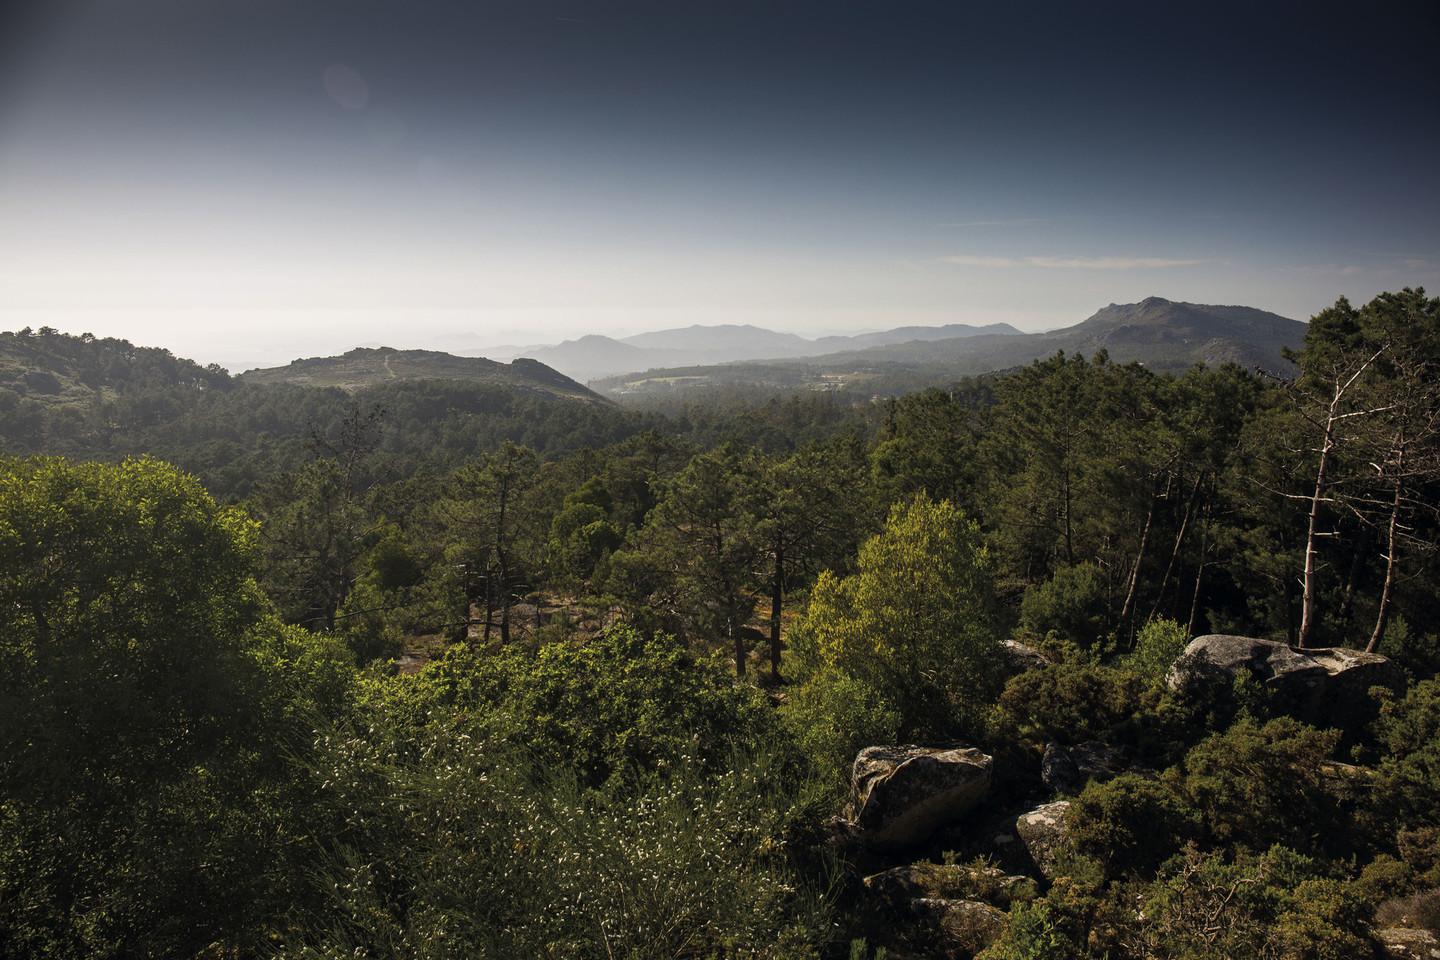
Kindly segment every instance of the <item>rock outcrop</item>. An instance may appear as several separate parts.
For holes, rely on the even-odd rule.
[[[1038,885],[1029,876],[1009,875],[994,866],[986,868],[956,864],[915,863],[895,867],[867,877],[863,881],[866,888],[895,909],[905,908],[916,899],[945,900],[981,900],[996,906],[1005,906],[1015,900],[1031,900],[1038,896]]]
[[[984,950],[1003,934],[1008,925],[1009,919],[1007,914],[988,904],[972,901],[919,898],[911,902],[911,911],[919,920],[936,928],[951,945],[972,956]]]
[[[1071,792],[1079,790],[1091,779],[1110,779],[1127,770],[1131,762],[1131,752],[1128,747],[1109,745],[1098,740],[1067,747],[1055,742],[1046,743],[1041,765],[1042,783],[1055,792]]]
[[[1067,837],[1066,815],[1071,805],[1069,801],[1058,801],[1042,805],[1017,817],[1015,823],[1015,831],[1041,875],[1049,879],[1053,879],[1059,851]]]
[[[1008,639],[1001,641],[1002,652],[1008,672],[1012,675],[1016,675],[1032,670],[1052,666],[1051,661],[1038,650],[1014,640]]]
[[[1385,956],[1394,960],[1432,960],[1440,956],[1440,940],[1433,931],[1421,929],[1399,928],[1388,928],[1375,931],[1376,938],[1383,946]]]
[[[1399,692],[1404,688],[1404,674],[1397,665],[1381,655],[1341,648],[1298,649],[1278,642],[1226,635],[1209,635],[1195,638],[1169,668],[1165,681],[1174,690],[1191,689],[1246,674],[1275,694],[1282,709],[1301,720],[1317,726],[1355,730],[1372,718],[1374,710],[1367,691],[1374,686],[1383,686]]]
[[[987,796],[991,785],[992,758],[978,749],[892,746],[865,748],[856,758],[852,774],[851,796],[846,817],[854,826],[857,839],[875,849],[897,849],[925,843],[941,828],[961,819]]]

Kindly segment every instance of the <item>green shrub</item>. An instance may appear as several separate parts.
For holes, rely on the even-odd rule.
[[[1213,839],[1220,843],[1242,843],[1257,851],[1279,842],[1309,853],[1327,842],[1341,842],[1345,835],[1338,814],[1338,802],[1323,780],[1322,769],[1338,742],[1338,732],[1318,730],[1284,716],[1260,726],[1245,717],[1225,732],[1209,736],[1187,754],[1176,790],[1202,817]]]
[[[827,883],[809,883],[790,863],[796,837],[809,827],[810,809],[773,754],[731,754],[719,770],[690,753],[673,756],[623,790],[591,791],[565,767],[534,765],[514,743],[472,738],[460,718],[451,716],[407,736],[372,726],[364,736],[333,736],[325,740],[327,797],[350,827],[331,845],[320,872],[327,908],[300,919],[279,945],[280,957],[513,958],[567,957],[576,960],[694,956],[814,958],[838,933]]]
[[[1404,698],[1387,698],[1381,701],[1380,715],[1373,726],[1378,746],[1384,755],[1378,769],[1376,815],[1393,828],[1403,826],[1411,829],[1440,826],[1440,680],[1432,679],[1416,684]]]
[[[1120,937],[1128,953],[1137,956],[1162,956],[1186,960],[1226,960],[1238,957],[1271,957],[1298,960],[1341,960],[1374,955],[1376,945],[1370,938],[1364,904],[1344,883],[1325,877],[1315,862],[1278,845],[1262,855],[1204,853],[1192,846],[1171,861],[1155,881],[1138,890],[1138,910]]]
[[[1092,782],[1072,804],[1068,814],[1069,837],[1076,851],[1099,862],[1111,876],[1149,874],[1201,833],[1198,815],[1190,809],[1163,783],[1128,773],[1102,784]]]
[[[753,744],[784,739],[778,715],[753,688],[740,684],[715,660],[698,658],[663,633],[648,638],[623,623],[580,647],[564,641],[546,644],[533,654],[515,648],[493,655],[460,649],[431,668],[415,685],[431,706],[464,708],[476,734],[515,735],[525,742],[538,762],[578,768],[585,782],[595,786],[632,769],[653,769],[659,761],[681,752],[699,750],[701,757],[724,753],[730,742]],[[410,717],[420,717],[420,703],[411,703]]]
[[[1172,620],[1158,619],[1147,623],[1137,636],[1134,650],[1123,661],[1125,666],[1155,680],[1162,679],[1169,667],[1184,650],[1190,639],[1188,631],[1184,626]]]
[[[1088,658],[1101,650],[1111,636],[1114,625],[1108,597],[1108,586],[1104,571],[1095,563],[1084,563],[1058,569],[1050,581],[1029,587],[1021,599],[1019,623],[1020,636],[1024,641],[1040,647],[1047,653],[1067,660]]]
[[[1000,710],[1037,741],[1052,740],[1068,744],[1103,738],[1136,736],[1136,719],[1156,706],[1158,695],[1143,676],[1131,670],[1087,663],[1083,664],[1061,664],[1020,674],[1010,680],[999,700]]]
[[[821,776],[838,787],[848,779],[852,763],[859,751],[867,746],[895,743],[899,739],[901,720],[900,712],[887,702],[882,691],[846,672],[826,670],[813,674],[802,684],[791,688],[784,718],[800,749],[816,767]]]

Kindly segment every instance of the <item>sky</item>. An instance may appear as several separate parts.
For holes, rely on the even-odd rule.
[[[0,11],[0,330],[46,327],[117,337],[238,370],[375,344],[473,353],[498,344],[546,344],[592,332],[616,336],[696,324],[745,323],[810,336],[916,325],[1008,323],[1027,331],[1074,325],[1108,304],[1164,299],[1257,306],[1302,321],[1345,295],[1355,304],[1408,285],[1440,290],[1440,5],[1424,2],[1063,2],[690,0],[9,0]]]

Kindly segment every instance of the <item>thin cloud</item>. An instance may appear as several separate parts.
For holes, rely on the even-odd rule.
[[[1204,259],[1183,259],[1107,257],[1094,258],[1078,257],[1065,258],[1043,257],[1029,257],[1024,260],[1028,265],[1069,269],[1089,269],[1112,270],[1165,268],[1196,265],[1212,262]]]
[[[959,255],[942,258],[944,262],[967,266],[1000,267],[1012,267],[1022,265],[1023,261],[1008,258],[964,255]]]
[[[998,227],[1029,226],[1049,222],[1039,218],[1017,218],[1013,219],[979,220],[945,223],[941,226],[962,228],[969,227]]]
[[[957,255],[943,258],[944,262],[965,266],[1000,267],[1004,268],[1026,266],[1063,269],[1121,270],[1170,268],[1196,265],[1214,262],[1206,259],[1176,259],[1141,257],[1035,257],[1013,258],[966,255]]]

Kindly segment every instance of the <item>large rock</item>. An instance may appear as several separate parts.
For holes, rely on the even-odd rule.
[[[1051,666],[1051,661],[1039,651],[1029,646],[1010,639],[1000,641],[1005,664],[1009,673],[1015,675]]]
[[[1056,792],[1076,792],[1092,779],[1110,779],[1127,770],[1131,762],[1131,752],[1128,747],[1112,745],[1097,741],[1091,741],[1067,747],[1053,741],[1046,744],[1041,765],[1042,783]]]
[[[958,821],[986,797],[990,788],[993,759],[978,749],[905,746],[868,747],[857,756],[852,773],[851,798],[846,812],[866,844],[874,848],[893,849],[918,845],[929,840],[937,830]]]
[[[934,926],[951,945],[972,956],[981,952],[999,939],[1008,925],[1008,915],[988,904],[971,901],[922,898],[911,901],[911,911],[920,920]]]
[[[1039,895],[1032,877],[1009,875],[999,868],[929,863],[922,862],[892,868],[864,878],[863,883],[867,889],[894,908],[904,909],[917,899],[940,900],[967,900],[987,902],[994,906],[1006,906],[1018,899],[1028,901]]]
[[[1052,741],[1046,744],[1041,763],[1041,780],[1050,789],[1057,792],[1070,792],[1077,789],[1083,782],[1078,766],[1068,749],[1060,743]]]
[[[1375,937],[1383,946],[1385,957],[1395,960],[1433,960],[1440,957],[1440,939],[1431,930],[1403,928],[1388,928],[1375,931]]]
[[[1401,693],[1405,682],[1402,670],[1382,655],[1340,648],[1299,649],[1278,642],[1226,635],[1209,635],[1195,638],[1169,668],[1165,679],[1172,690],[1188,689],[1246,674],[1275,694],[1282,709],[1301,720],[1319,726],[1356,730],[1373,717],[1374,707],[1367,693],[1372,686],[1383,686]]]
[[[1071,805],[1069,801],[1059,801],[1046,804],[1017,817],[1015,821],[1015,831],[1040,874],[1053,880],[1057,863],[1057,856],[1068,835],[1066,816]]]

